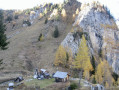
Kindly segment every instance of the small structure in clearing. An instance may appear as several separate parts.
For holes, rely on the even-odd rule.
[[[69,74],[66,72],[57,71],[53,76],[54,77],[56,82],[65,82],[69,80]]]
[[[10,87],[6,89],[8,90],[13,90],[14,88],[14,83],[9,83],[8,87],[9,86]]]
[[[44,69],[40,69],[38,73],[38,69],[36,69],[34,74],[34,78],[37,79],[45,79],[43,78],[49,79],[50,77],[50,75],[48,71]]]
[[[43,77],[47,79],[50,78],[50,75],[48,71],[44,69],[40,69],[40,75],[41,75],[45,76]]]

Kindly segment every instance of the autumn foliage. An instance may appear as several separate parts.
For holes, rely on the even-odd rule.
[[[55,66],[62,66],[70,68],[74,70],[78,70],[79,72],[79,77],[80,79],[83,78],[90,81],[92,80],[92,82],[98,83],[107,87],[107,88],[115,85],[119,84],[119,79],[118,78],[116,75],[116,79],[118,79],[118,80],[115,80],[113,73],[112,68],[111,69],[106,59],[100,58],[99,61],[101,62],[97,63],[97,66],[92,66],[93,64],[91,60],[92,60],[90,56],[89,49],[87,43],[87,39],[86,41],[85,37],[83,33],[82,37],[79,47],[79,49],[77,55],[74,57],[73,58],[72,51],[68,48],[64,48],[61,44],[59,47],[56,53],[56,55],[54,63]],[[90,72],[95,71],[92,73]],[[68,50],[70,51],[65,51]],[[95,64],[95,61],[94,62]]]
[[[65,21],[66,21],[66,17],[67,19],[66,15],[67,17],[65,9],[62,9],[61,16],[62,14],[62,20]]]
[[[79,9],[77,7],[76,14],[77,16],[79,13]]]
[[[95,78],[97,83],[105,85],[107,87],[114,85],[116,83],[114,79],[111,74],[111,70],[107,61],[105,60],[102,61],[102,59],[100,63],[97,67],[96,74],[95,73]]]
[[[84,72],[83,71],[83,76],[87,79],[91,78],[90,77],[90,71],[94,70],[93,69],[92,65],[90,61],[90,58],[88,46],[87,46],[85,37],[83,34],[82,38],[78,52],[74,62],[73,61],[74,68],[78,69],[82,69]]]
[[[61,66],[69,68],[72,62],[71,63],[72,59],[72,52],[71,51],[67,52],[66,52],[65,48],[61,45],[60,45],[56,53],[54,63],[55,66]]]
[[[65,9],[62,9],[61,15],[63,16],[61,17],[66,17],[66,13]]]
[[[66,52],[63,46],[61,45],[60,45],[56,53],[56,55],[54,63],[55,66],[62,65],[66,64]]]

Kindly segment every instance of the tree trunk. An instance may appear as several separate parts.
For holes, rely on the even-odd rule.
[[[80,89],[81,85],[80,82],[81,84],[82,74],[82,68],[79,72],[79,87]]]

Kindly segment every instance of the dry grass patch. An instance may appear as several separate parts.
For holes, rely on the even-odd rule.
[[[117,30],[118,29],[116,24],[108,25],[110,24],[101,24],[101,27],[105,29],[110,29]]]

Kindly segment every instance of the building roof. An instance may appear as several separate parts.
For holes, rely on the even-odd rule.
[[[14,83],[9,83],[9,87],[14,86]]]
[[[66,72],[57,71],[54,75],[53,77],[58,78],[66,78],[68,73]]]

